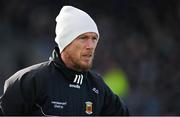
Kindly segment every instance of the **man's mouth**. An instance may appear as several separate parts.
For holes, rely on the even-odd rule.
[[[93,55],[94,54],[83,54],[82,57],[85,61],[90,61],[92,59]]]
[[[86,54],[81,56],[85,57],[89,57],[88,58],[92,57],[92,54]]]

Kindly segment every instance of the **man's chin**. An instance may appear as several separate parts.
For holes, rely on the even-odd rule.
[[[82,63],[81,65],[81,69],[86,71],[91,69],[92,67],[92,63]]]

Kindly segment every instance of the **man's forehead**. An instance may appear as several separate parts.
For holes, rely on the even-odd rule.
[[[84,33],[78,36],[78,37],[83,36],[92,36],[98,38],[98,35],[94,32],[86,32],[88,33]]]

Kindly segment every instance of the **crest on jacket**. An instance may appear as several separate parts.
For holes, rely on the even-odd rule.
[[[92,108],[93,103],[89,101],[87,101],[86,103],[85,101],[86,107],[86,112],[85,110],[86,114],[88,114],[89,115],[93,113],[93,106]]]

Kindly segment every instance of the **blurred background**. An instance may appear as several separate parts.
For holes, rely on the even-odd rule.
[[[94,19],[98,26],[100,34],[100,38],[95,57],[93,69],[98,72],[103,76],[106,83],[110,86],[114,93],[120,96],[127,105],[132,115],[180,115],[180,43],[180,0],[108,0],[106,1],[90,0],[13,0],[1,0],[0,3],[0,95],[2,94],[3,90],[4,81],[17,71],[23,68],[40,62],[47,61],[53,49],[57,45],[54,41],[55,35],[55,19],[63,5],[72,5],[85,11]]]

